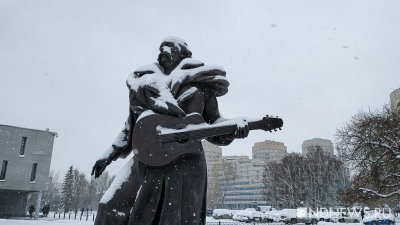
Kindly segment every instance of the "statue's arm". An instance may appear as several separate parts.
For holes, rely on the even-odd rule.
[[[204,91],[205,95],[205,107],[203,113],[203,117],[208,124],[214,124],[228,120],[223,118],[219,111],[217,99],[215,94],[209,89]],[[239,124],[238,125],[235,133],[219,136],[207,138],[208,141],[214,144],[223,146],[232,143],[234,139],[239,138],[244,138],[248,136],[249,132],[249,127],[247,123]]]
[[[132,150],[131,145],[132,145],[131,136],[131,131],[134,125],[134,118],[132,110],[130,109],[129,111],[129,115],[122,129],[114,140],[112,144],[103,154],[99,159],[103,159],[107,158],[113,161],[117,160],[119,158],[124,158],[130,154]]]
[[[95,165],[93,166],[91,175],[95,175],[95,178],[99,177],[105,169],[111,162],[116,160],[119,158],[124,158],[130,154],[132,150],[132,130],[134,126],[135,122],[135,116],[130,106],[129,111],[129,115],[125,123],[123,129],[119,133],[115,139],[112,144],[102,155],[95,163]]]

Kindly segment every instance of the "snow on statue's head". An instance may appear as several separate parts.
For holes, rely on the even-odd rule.
[[[166,74],[170,74],[172,70],[176,68],[176,67],[182,60],[186,58],[190,58],[192,56],[192,52],[189,49],[186,43],[183,39],[176,37],[166,37],[162,42],[159,49],[160,51],[157,61],[163,67],[164,71]]]

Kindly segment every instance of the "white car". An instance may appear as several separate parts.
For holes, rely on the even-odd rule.
[[[281,219],[281,215],[282,215],[279,210],[271,210],[273,211],[269,211],[264,213],[265,215],[265,222],[279,222]]]
[[[349,213],[346,209],[345,211],[340,211],[334,212],[336,211],[331,212],[331,215],[329,219],[331,222],[346,223],[359,223],[361,220],[360,212],[354,211],[350,211]]]
[[[233,210],[225,209],[215,209],[214,208],[212,217],[215,219],[232,219],[233,215],[234,215],[234,211]]]
[[[242,222],[246,222],[252,220],[255,213],[256,214],[261,212],[257,212],[256,209],[252,208],[248,208],[244,210],[237,210],[233,215],[232,219],[238,221]]]
[[[265,213],[258,211],[247,211],[242,214],[243,218],[242,222],[263,222],[261,223],[269,222],[273,222],[273,220],[268,217],[270,216],[266,213]]]
[[[360,221],[362,219],[357,217],[359,216],[351,215],[348,213],[344,214],[342,214],[338,220],[338,222],[343,223],[359,223]]]
[[[307,208],[299,208],[297,209],[284,209],[280,210],[281,215],[280,218],[280,222],[283,222],[287,224],[295,224],[299,223],[312,224],[317,224],[318,222],[318,218],[317,218],[313,215],[309,215],[312,214],[307,212]]]

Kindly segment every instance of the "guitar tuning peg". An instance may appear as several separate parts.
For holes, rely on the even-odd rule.
[[[271,132],[272,134],[272,130],[268,130]]]
[[[277,130],[278,129],[274,129],[275,133]]]
[[[282,128],[279,128],[279,130],[282,130]]]

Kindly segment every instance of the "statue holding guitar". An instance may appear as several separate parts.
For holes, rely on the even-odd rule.
[[[268,116],[258,120],[244,118],[231,120],[224,119],[219,113],[217,97],[227,94],[229,84],[224,69],[218,66],[207,65],[191,58],[192,54],[187,45],[182,39],[175,37],[167,37],[161,44],[157,62],[140,68],[131,74],[126,81],[129,89],[129,115],[124,127],[111,146],[93,166],[92,174],[97,178],[112,161],[125,157],[132,152],[135,154],[115,179],[101,200],[99,206],[95,224],[114,225],[119,224],[123,225],[182,224],[205,224],[207,167],[201,142],[202,138],[216,145],[228,145],[236,138],[244,138],[248,136],[250,130],[261,129],[268,131],[279,129],[283,124],[282,119]]]

